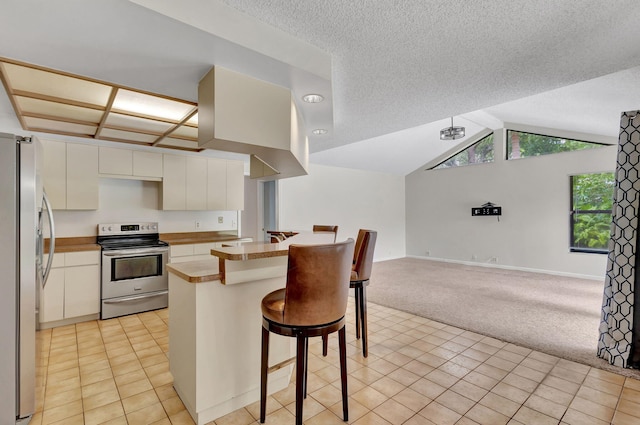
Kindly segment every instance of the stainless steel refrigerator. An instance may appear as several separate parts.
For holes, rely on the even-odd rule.
[[[51,210],[44,194],[41,173],[43,158],[41,144],[34,138],[25,138],[0,132],[0,425],[28,423],[35,410],[37,297],[40,286],[44,284],[51,262],[43,267],[43,219],[47,217],[54,247],[55,243]]]

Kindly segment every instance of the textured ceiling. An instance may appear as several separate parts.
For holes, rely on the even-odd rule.
[[[333,61],[335,133],[325,146],[335,146],[389,133],[499,104],[640,65],[640,43],[630,42],[640,40],[640,10],[636,2],[498,0],[488,1],[412,0],[369,0],[353,2],[338,0],[311,1],[301,0],[222,0],[227,4],[277,27],[330,53]]]
[[[448,125],[448,117],[469,121],[468,130],[512,122],[613,137],[617,134],[619,114],[624,110],[640,108],[640,42],[640,9],[634,0],[613,1],[587,0],[567,2],[548,0],[441,1],[437,0],[362,0],[355,2],[340,0],[185,0],[178,3],[168,0],[57,1],[5,0],[0,17],[1,56],[191,101],[196,100],[197,82],[213,63],[252,74],[299,91],[329,88],[333,110],[328,119],[330,130],[326,136],[310,136],[311,161],[402,174],[409,173],[458,143],[438,141],[438,129]],[[278,38],[268,38],[242,27],[245,38],[238,39],[232,28],[252,20],[262,30],[272,29]],[[227,33],[220,34],[219,5],[243,14],[244,20],[228,19]],[[311,59],[323,53],[331,59],[330,82],[326,84],[326,68]],[[307,122],[328,120],[305,112]],[[29,23],[16,30],[15,22]]]

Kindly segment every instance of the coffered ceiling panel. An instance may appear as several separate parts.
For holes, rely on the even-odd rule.
[[[105,127],[112,128],[126,128],[144,131],[150,133],[155,133],[159,136],[171,129],[175,125],[162,121],[157,121],[149,119],[126,115],[111,112],[105,122]]]
[[[153,135],[149,134],[118,130],[109,128],[103,128],[100,134],[100,138],[107,140],[116,141],[126,141],[130,143],[141,143],[150,145],[154,142],[157,137]]]
[[[0,58],[0,78],[22,127],[26,130],[153,146],[162,146],[184,150],[201,151],[197,143],[198,127],[196,103],[154,94],[20,62]]]
[[[195,149],[199,146],[197,141],[193,141],[176,138],[167,137],[160,142],[157,146],[162,147],[166,147],[170,148],[191,150]]]
[[[79,124],[63,121],[58,121],[32,117],[23,117],[22,121],[24,122],[25,129],[33,131],[46,132],[56,134],[64,134],[82,137],[93,137],[97,130],[97,126]]]
[[[98,124],[105,112],[99,109],[93,109],[29,97],[19,96],[15,96],[14,98],[23,116],[48,117],[55,119],[59,119],[72,121],[80,121]]]

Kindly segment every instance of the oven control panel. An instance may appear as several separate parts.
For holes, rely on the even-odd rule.
[[[131,235],[154,234],[159,233],[158,224],[157,222],[139,222],[135,223],[118,223],[98,224],[98,235],[101,236],[124,235]]]

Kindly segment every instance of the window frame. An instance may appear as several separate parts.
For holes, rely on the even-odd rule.
[[[452,169],[472,165],[486,164],[490,163],[494,163],[496,158],[495,155],[496,150],[495,147],[495,135],[493,131],[491,131],[474,142],[468,145],[464,148],[449,156],[444,159],[428,169],[431,170],[435,170]],[[443,164],[460,154],[477,145],[483,142],[484,140],[490,137],[494,140],[492,140],[493,148],[493,159],[490,161],[469,163],[461,165],[439,168],[438,167]]]
[[[525,156],[517,158],[510,158],[510,148],[512,152],[510,132],[514,132],[536,136],[574,141],[594,145],[598,145],[598,147],[612,146],[610,144],[602,142],[597,142],[552,135],[507,128],[505,132],[505,146],[504,150],[505,160],[509,161],[522,159],[539,157],[549,155],[580,151],[585,149],[581,149],[537,155]]]
[[[576,215],[583,214],[608,214],[612,219],[613,213],[613,207],[609,210],[577,210],[574,206],[574,178],[577,177],[592,174],[613,174],[615,179],[615,172],[594,172],[592,173],[587,173],[573,174],[569,176],[570,205],[569,216],[569,251],[573,253],[605,254],[608,254],[608,247],[600,248],[576,247],[575,244],[575,233],[574,233],[576,218],[575,220]]]

